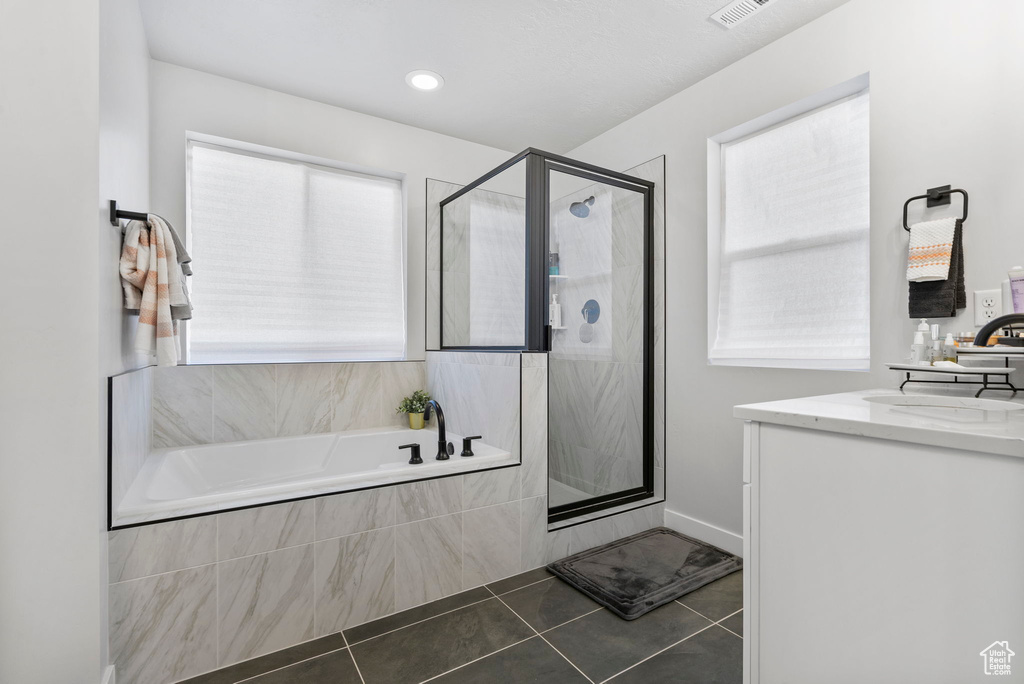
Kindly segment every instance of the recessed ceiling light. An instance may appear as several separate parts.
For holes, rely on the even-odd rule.
[[[408,73],[405,78],[407,84],[412,88],[423,91],[428,91],[439,90],[444,84],[444,80],[441,75],[435,72],[427,70],[415,70]]]

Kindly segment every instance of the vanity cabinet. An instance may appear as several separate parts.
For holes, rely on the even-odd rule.
[[[977,451],[891,439],[911,435],[894,419],[877,423],[872,416],[822,429],[813,426],[829,422],[805,413],[797,421],[772,411],[745,411],[739,406],[735,414],[744,419],[744,683],[749,684],[883,684],[991,682],[982,652],[995,642],[1005,642],[1018,655],[1010,658],[1011,673],[995,681],[1024,682],[1024,454],[992,453],[983,443],[1002,427],[982,424],[963,429],[980,431]],[[959,433],[951,442],[963,443],[962,429],[932,421],[942,431]],[[913,429],[928,429],[920,419]],[[944,442],[940,433],[929,441]]]

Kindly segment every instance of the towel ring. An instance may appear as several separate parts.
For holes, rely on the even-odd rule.
[[[959,193],[963,195],[963,215],[960,220],[965,221],[968,215],[968,194],[965,190],[959,189],[952,189],[950,185],[947,185],[928,189],[926,194],[912,197],[905,202],[903,210],[903,226],[905,230],[909,232],[910,228],[908,224],[908,208],[910,203],[916,200],[927,199],[927,207],[941,206],[951,203],[951,193]]]

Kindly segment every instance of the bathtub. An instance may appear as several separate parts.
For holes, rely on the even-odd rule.
[[[386,485],[518,464],[518,456],[475,439],[472,457],[460,457],[462,435],[448,433],[447,438],[456,445],[456,453],[447,461],[436,461],[437,431],[377,428],[323,434],[161,449],[152,451],[121,501],[115,503],[111,522],[114,527],[268,503]],[[420,443],[423,464],[409,465],[410,450],[398,450],[399,444]]]

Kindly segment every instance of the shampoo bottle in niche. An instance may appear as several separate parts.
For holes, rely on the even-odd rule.
[[[559,262],[558,243],[554,242],[553,250],[549,253],[549,275],[559,275]]]
[[[558,301],[558,294],[552,294],[549,309],[549,325],[553,328],[562,328],[561,315],[561,307]]]

